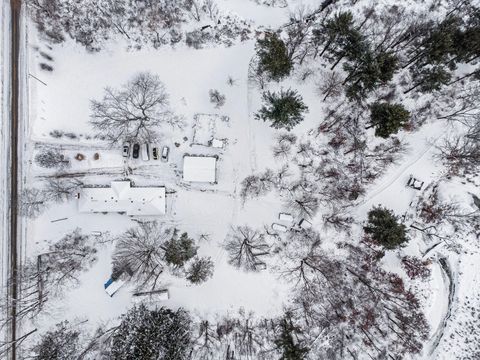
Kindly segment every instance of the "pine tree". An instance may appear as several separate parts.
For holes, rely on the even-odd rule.
[[[124,360],[185,360],[189,358],[190,350],[192,345],[190,324],[191,320],[189,315],[185,310],[181,309],[174,311],[163,307],[159,309],[149,310],[143,304],[129,310],[122,318],[120,325],[115,329],[110,339],[110,343],[107,350],[109,359]]]
[[[293,324],[290,316],[287,313],[280,321],[280,333],[278,337],[274,340],[275,345],[280,349],[282,353],[281,360],[299,360],[303,359],[308,352],[308,349],[302,345],[298,340],[296,336],[300,329]]]
[[[67,321],[65,321],[56,325],[56,330],[49,331],[42,336],[39,343],[32,348],[34,354],[33,358],[37,360],[69,360],[75,357],[80,352],[79,343],[80,331],[70,328]]]
[[[371,126],[375,126],[375,135],[384,138],[388,138],[392,134],[397,133],[400,128],[409,120],[410,114],[401,104],[392,104],[385,102],[382,103],[378,102],[374,102],[370,107],[371,112],[370,116],[371,122]]]
[[[210,278],[213,274],[214,265],[210,257],[200,258],[196,257],[192,262],[187,270],[187,274],[186,279],[193,284],[199,284],[204,282]]]
[[[257,54],[259,58],[259,62],[257,71],[261,74],[266,73],[270,80],[279,81],[289,75],[293,67],[293,63],[289,56],[287,47],[282,39],[280,39],[278,35],[274,33],[266,33],[264,38],[257,41]]]
[[[406,229],[404,225],[398,222],[397,218],[392,211],[379,206],[374,208],[368,212],[368,221],[364,229],[365,233],[369,234],[373,240],[387,249],[393,249],[398,247],[408,241],[406,234]]]
[[[404,90],[404,94],[408,93],[413,90],[417,88],[423,93],[429,93],[433,91],[439,90],[443,85],[448,84],[451,79],[451,75],[445,67],[441,65],[437,65],[430,67],[426,67],[414,70],[413,74],[413,78],[415,85],[405,91]]]
[[[194,257],[197,253],[197,248],[193,239],[189,238],[187,233],[185,232],[181,234],[180,238],[176,237],[176,232],[171,239],[165,243],[165,260],[170,264],[176,267],[181,267],[189,260]]]
[[[304,103],[302,97],[295,91],[290,89],[286,91],[282,90],[278,93],[274,93],[269,91],[263,93],[264,104],[255,117],[264,121],[271,121],[271,126],[277,129],[283,128],[290,130],[296,125],[302,121],[303,121],[303,113],[307,112],[308,108]]]
[[[349,74],[346,80],[350,85],[347,87],[346,94],[350,99],[360,101],[367,97],[370,92],[374,90],[380,85],[385,85],[391,80],[397,68],[398,58],[394,55],[387,52],[381,52],[375,55],[369,50],[360,55],[361,57],[351,62],[345,63],[343,67]]]

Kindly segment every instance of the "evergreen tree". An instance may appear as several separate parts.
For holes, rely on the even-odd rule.
[[[271,126],[277,129],[283,128],[290,130],[296,125],[302,121],[303,121],[303,113],[307,112],[308,108],[304,103],[302,97],[295,91],[290,89],[286,91],[282,90],[278,93],[274,93],[269,91],[263,93],[264,104],[255,117],[264,121],[271,121]]]
[[[282,353],[281,360],[299,360],[303,359],[308,352],[307,348],[301,345],[296,336],[300,329],[293,324],[290,316],[286,313],[285,317],[280,320],[280,333],[278,337],[274,340],[275,345],[280,349]]]
[[[404,225],[398,222],[397,218],[393,213],[393,212],[385,208],[380,207],[375,207],[369,211],[367,224],[364,228],[365,233],[371,235],[372,239],[387,249],[394,249],[409,240],[406,236],[406,229]]]
[[[376,55],[369,50],[362,54],[360,58],[352,62],[348,62],[344,64],[344,70],[350,73],[349,74],[346,81],[350,84],[347,88],[346,94],[350,99],[359,101],[368,96],[368,93],[374,90],[380,85],[387,84],[392,78],[397,68],[398,58],[394,55],[387,52],[381,52]]]
[[[40,340],[40,342],[33,347],[33,359],[38,360],[69,360],[74,358],[79,352],[79,341],[80,333],[79,331],[68,327],[68,322],[66,321],[56,325],[56,329],[52,331],[48,331]]]
[[[165,243],[165,260],[170,264],[176,267],[181,267],[189,260],[194,257],[197,253],[197,247],[196,247],[193,239],[189,238],[187,233],[185,232],[178,238],[175,232],[174,236],[170,240]]]
[[[185,360],[189,358],[191,346],[191,331],[190,326],[191,320],[189,315],[185,310],[181,309],[174,311],[163,307],[159,309],[149,310],[143,304],[129,310],[122,318],[120,325],[114,331],[108,345],[108,358],[118,360]]]
[[[187,270],[186,279],[194,284],[199,284],[204,282],[210,278],[213,274],[214,265],[210,257],[200,258],[196,257],[193,261]]]
[[[279,81],[289,75],[293,67],[293,63],[289,56],[287,47],[282,39],[280,39],[278,35],[274,33],[266,33],[264,39],[258,39],[256,51],[259,58],[259,62],[257,71],[261,74],[266,73],[270,80]]]
[[[384,138],[388,138],[392,134],[397,133],[400,128],[409,120],[410,114],[401,104],[392,104],[385,102],[382,103],[376,102],[370,106],[371,113],[370,115],[371,123],[375,128],[375,135]]]
[[[405,94],[417,88],[423,93],[429,93],[433,91],[439,90],[442,86],[448,83],[451,79],[451,74],[446,70],[444,66],[440,65],[435,65],[437,66],[418,68],[413,71],[413,79],[416,85],[403,92]]]
[[[328,20],[320,27],[312,31],[314,44],[318,46],[324,45],[319,55],[322,56],[328,51],[345,40],[354,29],[353,14],[349,11],[345,12],[340,12],[336,14],[332,18]]]

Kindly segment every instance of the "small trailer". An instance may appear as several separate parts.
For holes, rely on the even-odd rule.
[[[277,223],[273,223],[272,225],[272,229],[276,231],[283,232],[287,232],[288,229],[287,228],[285,225],[282,225]]]
[[[407,186],[412,188],[416,190],[421,190],[424,184],[424,182],[419,180],[415,178],[411,175],[407,183]]]
[[[121,280],[115,280],[115,281],[111,278],[110,277],[104,285],[105,292],[111,297],[125,284],[125,282]]]

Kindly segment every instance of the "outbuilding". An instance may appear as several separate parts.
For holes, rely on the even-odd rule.
[[[190,182],[203,182],[212,183],[216,182],[216,166],[217,158],[213,156],[192,156],[186,155],[183,159],[183,180]]]

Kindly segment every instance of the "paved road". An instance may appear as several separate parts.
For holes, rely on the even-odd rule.
[[[19,68],[20,22],[21,0],[10,0],[11,8],[11,100],[10,109],[11,113],[10,156],[10,186],[9,190],[10,198],[10,236],[9,241],[10,255],[9,259],[10,271],[10,279],[8,295],[10,300],[10,314],[11,318],[10,339],[13,345],[11,349],[9,358],[13,360],[17,359],[17,351],[15,343],[17,339],[17,326],[16,322],[17,308],[16,301],[19,293],[17,284],[18,270],[18,220],[18,139],[19,117]]]

